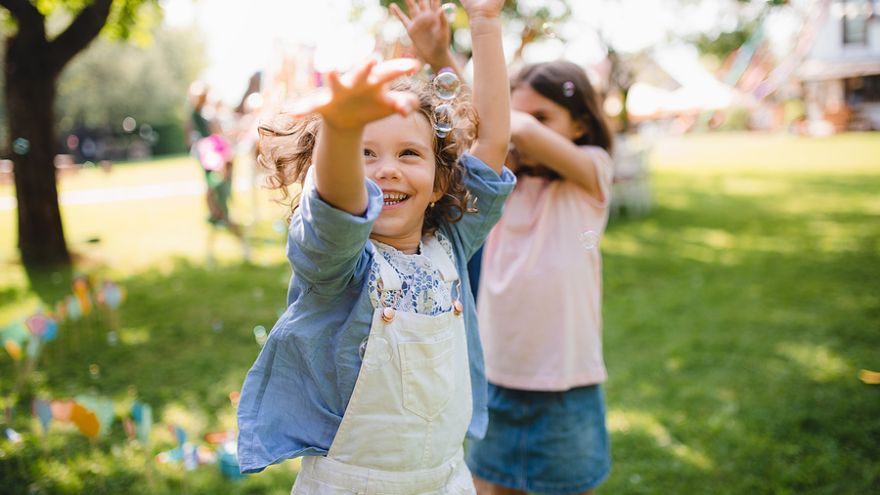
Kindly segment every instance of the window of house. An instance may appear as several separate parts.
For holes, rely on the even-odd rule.
[[[848,78],[845,80],[846,100],[849,105],[857,105],[865,103],[876,103],[880,102],[880,75],[873,75],[864,77]]]
[[[844,44],[867,44],[868,19],[872,10],[872,6],[869,0],[841,0],[844,15],[842,19],[843,25],[843,40]]]

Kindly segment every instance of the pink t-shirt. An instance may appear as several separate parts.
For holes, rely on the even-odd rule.
[[[491,232],[485,244],[478,300],[479,325],[485,356],[487,376],[491,383],[513,389],[556,391],[603,382],[607,376],[602,355],[602,280],[599,244],[607,223],[614,164],[605,150],[597,147],[587,147],[596,165],[603,201],[590,196],[582,187],[568,180],[551,180],[535,177],[521,177],[508,199],[501,219]]]

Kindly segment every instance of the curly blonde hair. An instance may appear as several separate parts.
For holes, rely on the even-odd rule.
[[[464,86],[454,103],[450,103],[454,111],[454,127],[445,137],[431,136],[436,166],[434,184],[434,190],[443,192],[442,197],[426,210],[423,234],[433,233],[443,223],[456,223],[468,211],[470,196],[464,185],[465,170],[458,157],[470,146],[476,136],[476,114],[472,106],[468,90]],[[312,155],[321,124],[320,116],[316,114],[302,119],[295,119],[280,113],[270,122],[260,124],[257,163],[272,172],[267,179],[267,187],[282,191],[282,202],[290,206],[290,216],[298,206],[300,191],[291,194],[287,186],[301,185],[312,162]],[[391,89],[395,91],[407,91],[416,95],[419,103],[418,110],[434,128],[435,121],[435,107],[448,102],[435,98],[430,83],[416,78],[403,78],[392,84]]]

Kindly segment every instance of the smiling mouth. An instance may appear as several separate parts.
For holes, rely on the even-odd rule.
[[[386,192],[383,196],[384,202],[384,206],[394,206],[401,203],[409,198],[409,195],[403,193],[395,192]]]

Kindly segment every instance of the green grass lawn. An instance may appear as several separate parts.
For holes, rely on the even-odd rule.
[[[877,134],[847,135],[818,140],[749,134],[670,137],[655,143],[652,158],[655,208],[645,219],[613,218],[602,245],[605,275],[605,354],[610,376],[605,388],[615,467],[599,494],[868,494],[880,484],[880,388],[858,381],[859,369],[880,370],[880,144]],[[80,257],[80,269],[117,279],[129,292],[120,314],[119,344],[107,345],[101,330],[73,324],[44,356],[33,379],[39,393],[59,399],[94,390],[123,404],[135,397],[152,405],[158,423],[182,424],[192,438],[234,427],[234,412],[227,395],[237,389],[259,350],[252,333],[256,324],[270,328],[283,306],[289,270],[283,258],[283,238],[271,225],[282,213],[262,191],[254,203],[248,191],[237,192],[232,212],[254,224],[255,264],[241,264],[239,248],[229,235],[219,236],[216,267],[205,267],[205,208],[200,195],[63,208],[69,240]],[[152,456],[174,445],[166,427],[156,426],[148,449],[126,441],[118,421],[108,437],[92,443],[63,427],[54,427],[44,442],[34,438],[16,446],[0,441],[0,476],[15,493],[288,493],[298,465],[291,461],[239,482],[225,481],[211,464],[187,473],[176,466],[156,464]],[[51,300],[66,292],[66,274],[49,274],[33,288],[14,259],[14,235],[0,238],[0,327],[34,309],[42,296]],[[92,169],[62,183],[62,191],[201,180],[195,165],[185,159],[119,166],[109,178]],[[12,362],[0,351],[0,397],[12,389]],[[0,211],[0,230],[14,233],[14,211]],[[12,424],[25,431],[34,424],[21,412]],[[0,198],[12,192],[0,185]]]

